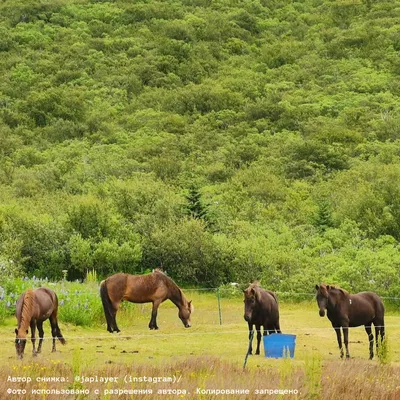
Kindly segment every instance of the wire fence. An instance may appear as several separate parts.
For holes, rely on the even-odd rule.
[[[65,340],[116,340],[129,340],[137,338],[141,338],[156,337],[160,338],[179,337],[201,336],[230,335],[245,335],[250,333],[248,329],[235,330],[230,330],[224,331],[220,330],[206,331],[208,332],[200,331],[191,331],[185,330],[185,332],[179,333],[140,333],[129,335],[116,334],[85,336],[66,336]],[[322,327],[308,326],[306,327],[296,327],[295,330],[303,333],[311,331],[331,331],[335,329],[332,327]],[[396,325],[375,326],[375,328],[385,327],[385,329],[400,329],[400,324],[394,324]],[[6,337],[0,337],[0,341],[15,341],[15,336],[8,336]],[[363,328],[363,325],[356,327],[348,327],[350,330]],[[49,336],[45,336],[42,340],[53,340],[53,337]],[[32,340],[28,335],[27,340]],[[35,340],[40,340],[37,336]]]
[[[315,298],[315,293],[303,292],[292,292],[274,291],[274,293],[278,296],[282,296],[286,297],[294,296],[298,297],[303,296],[313,298]],[[220,292],[224,292],[224,291],[228,292],[233,293],[233,290],[229,288],[213,287],[215,288],[191,288],[181,289],[185,292],[196,291],[206,291],[213,292],[211,291]],[[400,301],[400,297],[390,296],[382,296],[378,294],[377,294],[381,299],[388,300],[396,300]],[[240,295],[241,293],[238,289],[237,291],[237,295]]]

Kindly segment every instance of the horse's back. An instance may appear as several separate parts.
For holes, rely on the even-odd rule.
[[[271,291],[263,289],[260,288],[261,300],[262,304],[263,302],[264,307],[267,307],[273,309],[277,308],[278,304],[277,303],[277,299],[275,293]]]
[[[377,323],[382,324],[384,316],[384,308],[383,303],[379,296],[373,292],[361,292],[356,294],[350,295],[349,313],[350,319],[350,326],[356,326],[363,325],[366,323]]]
[[[154,301],[154,298],[163,297],[167,294],[166,281],[165,275],[161,272],[156,271],[150,274],[140,275],[136,275],[121,273],[116,274],[106,279],[106,284],[108,293],[112,301],[118,301],[125,300],[137,303],[144,303]]]
[[[58,306],[57,297],[54,291],[50,289],[42,287],[34,290],[29,289],[20,295],[17,301],[16,308],[16,317],[18,321],[21,319],[24,307],[24,303],[31,301],[32,302],[30,307],[32,307],[29,312],[31,319],[38,320],[42,320],[46,319],[56,310]],[[29,296],[29,301],[27,297],[27,296]]]
[[[257,311],[254,316],[254,323],[258,322],[262,324],[266,321],[270,323],[275,323],[279,321],[279,310],[277,301],[275,293],[271,291],[259,288],[259,297],[257,301],[258,304]]]
[[[48,288],[41,287],[34,291],[36,307],[36,319],[47,319],[52,313],[58,309],[58,299],[56,293],[52,290]]]
[[[168,294],[168,285],[166,276],[162,272],[156,271],[150,274],[140,275],[129,275],[127,281],[126,301],[127,300],[138,303],[142,303],[151,302],[159,299],[163,301],[167,298]]]
[[[365,292],[361,292],[354,296],[358,296],[371,304],[374,308],[375,312],[379,314],[383,314],[384,312],[384,307],[382,299],[376,294],[376,293],[367,291]]]

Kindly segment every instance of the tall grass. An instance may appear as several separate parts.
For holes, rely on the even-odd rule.
[[[86,354],[76,354],[73,365],[38,359],[30,363],[17,362],[0,366],[0,375],[6,376],[19,374],[33,376],[62,376],[70,380],[64,385],[57,383],[48,383],[46,389],[68,387],[73,381],[74,376],[95,376],[120,377],[118,385],[99,383],[93,384],[80,382],[73,384],[75,388],[90,389],[91,393],[84,398],[89,400],[107,397],[95,394],[94,389],[104,390],[108,388],[129,389],[153,389],[154,393],[131,396],[127,394],[121,394],[117,399],[124,400],[133,398],[143,400],[155,400],[169,398],[204,399],[210,400],[219,399],[225,400],[240,399],[252,400],[261,398],[276,399],[282,398],[304,400],[331,400],[335,399],[348,400],[360,399],[371,400],[396,400],[400,394],[398,379],[400,372],[400,365],[389,368],[361,360],[331,361],[323,363],[311,356],[309,365],[295,365],[290,361],[281,363],[277,360],[271,365],[243,370],[241,366],[212,357],[198,357],[177,361],[171,361],[162,365],[154,365],[150,362],[146,364],[100,364],[96,361],[89,366],[82,361]],[[161,382],[156,384],[142,383],[124,383],[122,378],[126,375],[136,377],[169,377],[174,375],[181,380],[174,384]],[[202,390],[213,389],[249,389],[249,394],[244,396],[207,394],[199,395],[195,393],[197,388]],[[282,395],[278,393],[269,395],[256,394],[255,390],[275,390],[297,390],[297,395]],[[13,388],[25,388],[28,393],[23,399],[29,400],[37,398],[29,394],[32,388],[39,386],[34,381],[30,383],[13,384]],[[156,394],[158,389],[186,390],[186,395],[167,396]],[[5,393],[10,384],[5,379],[0,382],[0,393]],[[58,395],[48,395],[45,400],[56,400]],[[318,376],[318,391],[314,386]]]
[[[312,352],[311,356],[306,358],[305,363],[305,372],[307,379],[307,383],[309,394],[309,400],[319,399],[322,393],[322,387],[321,383],[322,373],[322,361],[320,355]]]
[[[377,355],[378,359],[381,364],[385,365],[390,363],[392,358],[392,353],[390,347],[390,343],[388,335],[386,333],[384,341],[383,339],[383,342],[379,336],[379,347],[377,351]]]
[[[85,280],[86,283],[96,283],[98,282],[97,273],[95,269],[90,270],[92,271],[87,270]]]

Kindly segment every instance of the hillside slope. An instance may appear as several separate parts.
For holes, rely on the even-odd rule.
[[[257,278],[273,289],[309,291],[320,279],[338,283],[351,290],[370,289],[391,295],[400,289],[400,258],[398,250],[400,235],[400,54],[400,4],[396,1],[380,1],[194,0],[141,1],[37,0],[5,0],[0,5],[0,255],[3,274],[18,273],[59,278],[67,268],[70,278],[82,278],[87,269],[95,268],[101,276],[117,271],[140,272],[161,264],[176,280],[190,284],[214,285],[231,280],[247,281]]]

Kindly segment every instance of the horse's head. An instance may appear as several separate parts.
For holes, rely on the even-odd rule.
[[[182,322],[186,328],[190,328],[191,326],[190,316],[194,309],[192,302],[191,300],[184,305],[179,308],[179,313],[178,315]]]
[[[15,343],[16,350],[17,356],[20,359],[24,358],[23,357],[24,351],[26,345],[28,330],[20,329],[15,329],[16,336]]]
[[[248,322],[250,322],[252,318],[253,310],[255,306],[258,299],[258,294],[257,289],[254,284],[251,284],[247,289],[243,290],[244,296],[244,319]]]
[[[325,315],[325,311],[327,307],[329,295],[329,292],[331,287],[328,285],[323,284],[319,285],[316,285],[315,288],[317,292],[316,297],[317,302],[319,309],[319,315],[322,317],[326,316]]]

